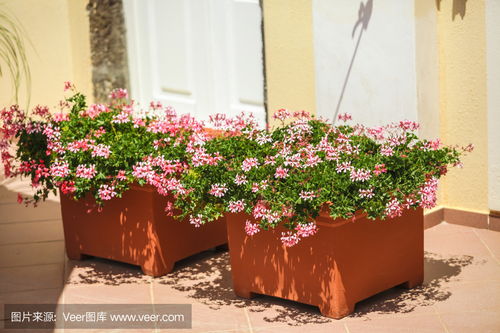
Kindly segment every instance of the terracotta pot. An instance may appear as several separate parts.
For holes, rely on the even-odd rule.
[[[115,198],[106,203],[101,210],[97,207],[93,198],[89,195],[84,199],[76,201],[65,195],[61,195],[61,206],[65,238],[66,251],[69,258],[79,260],[86,255],[105,258],[140,266],[145,274],[155,276],[161,276],[171,271],[176,261],[211,248],[223,245],[227,243],[226,225],[223,219],[196,228],[187,221],[180,221],[166,215],[164,209],[168,198],[161,196],[151,187],[143,187],[135,186],[123,194],[122,198]]]
[[[402,285],[410,288],[422,283],[424,255],[423,244],[423,210],[406,210],[402,217],[386,220],[368,220],[365,215],[357,215],[355,220],[334,220],[328,216],[322,215],[316,219],[319,229],[316,235],[303,239],[295,246],[287,248],[282,245],[280,238],[284,228],[260,232],[252,236],[245,235],[244,227],[246,219],[254,220],[244,213],[226,215],[234,292],[240,297],[251,298],[254,293],[274,296],[317,306],[323,315],[339,319],[353,312],[356,303],[373,295],[398,285]]]

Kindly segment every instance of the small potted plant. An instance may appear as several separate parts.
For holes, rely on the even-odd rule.
[[[173,218],[180,213],[173,208],[175,196],[188,190],[179,182],[180,174],[190,172],[185,158],[193,151],[203,150],[203,146],[214,134],[204,130],[202,124],[188,115],[179,115],[171,108],[152,103],[148,111],[140,111],[128,100],[126,90],[118,89],[110,94],[111,103],[87,105],[85,98],[82,94],[76,93],[61,104],[61,111],[53,114],[45,107],[36,107],[30,116],[15,106],[2,110],[2,159],[7,177],[25,176],[31,178],[32,186],[36,191],[33,197],[18,196],[19,203],[34,204],[45,199],[51,193],[59,189],[67,255],[71,259],[80,259],[86,255],[106,258],[141,266],[144,273],[155,277],[171,272],[176,261],[199,252],[228,243],[225,222],[222,218],[216,223],[198,229],[186,221],[178,221]],[[206,154],[204,159],[210,162],[217,161],[219,157]],[[67,83],[66,89],[75,90],[71,84]]]
[[[437,182],[450,165],[458,165],[461,151],[456,148],[442,146],[439,141],[419,140],[415,133],[419,125],[408,120],[382,127],[370,128],[359,125],[349,126],[350,115],[341,115],[342,126],[337,126],[312,118],[305,111],[297,112],[292,116],[287,110],[280,110],[273,116],[284,123],[272,131],[259,130],[250,124],[239,128],[230,136],[214,139],[205,145],[207,152],[223,156],[221,162],[213,165],[191,166],[190,172],[182,174],[181,183],[194,190],[182,195],[183,199],[178,201],[178,207],[202,224],[226,214],[234,291],[239,296],[249,298],[255,293],[269,295],[318,306],[325,316],[340,318],[354,311],[355,303],[382,291],[401,284],[411,287],[421,284],[423,277],[423,208],[432,208],[436,203]]]

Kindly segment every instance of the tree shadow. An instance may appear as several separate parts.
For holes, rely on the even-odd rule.
[[[484,264],[484,261],[476,260],[471,256],[466,255],[444,258],[434,253],[426,252],[424,260],[424,268],[425,276],[423,284],[409,290],[405,290],[400,288],[393,288],[360,302],[356,306],[356,310],[350,317],[364,317],[370,313],[394,314],[396,313],[400,314],[409,313],[420,307],[429,306],[447,299],[453,294],[446,288],[446,284],[455,278],[459,276],[463,268],[472,264]]]
[[[452,7],[452,20],[454,21],[456,16],[460,14],[461,19],[463,20],[466,14],[466,6],[467,0],[453,0]],[[441,4],[442,0],[435,0],[437,10],[440,11],[441,9]]]
[[[246,299],[236,296],[233,291],[229,253],[225,251],[215,250],[209,250],[177,262],[174,272],[155,279],[158,283],[169,286],[173,289],[182,293],[188,298],[205,305],[214,310],[223,310],[228,307],[244,308],[250,312],[263,314],[263,320],[272,323],[285,323],[291,326],[298,326],[314,323],[318,324],[333,322],[334,319],[322,316],[316,307],[274,297],[260,295],[252,299]],[[444,257],[434,253],[426,252],[424,261],[425,265],[425,279],[423,285],[407,290],[397,287],[385,291],[356,304],[355,312],[348,317],[369,319],[370,314],[403,314],[410,313],[420,307],[430,306],[447,299],[452,295],[446,286],[450,281],[459,280],[464,266],[485,264],[484,260],[476,260],[470,255]],[[85,261],[69,261],[71,274],[67,279],[66,284],[102,284],[107,285],[138,284],[149,283],[152,278],[143,274],[139,267],[103,259],[93,258]]]
[[[124,284],[136,284],[147,283],[151,278],[143,273],[140,267],[128,264],[110,260],[92,257],[81,261],[69,260],[67,264],[68,267],[65,285],[89,285],[94,284],[116,286]]]
[[[311,323],[323,323],[332,322],[333,319],[322,316],[316,307],[267,296],[259,296],[253,299],[245,299],[237,297],[233,292],[229,259],[229,254],[225,252],[220,253],[206,252],[180,262],[175,271],[163,277],[155,279],[160,283],[169,286],[175,290],[186,293],[188,297],[217,310],[221,310],[229,306],[244,308],[251,312],[266,312],[263,319],[268,322],[279,323],[285,323],[292,326],[298,326]],[[472,256],[442,257],[433,253],[425,252],[425,280],[423,285],[409,290],[394,288],[376,295],[357,304],[355,312],[349,317],[367,318],[370,313],[395,314],[402,314],[412,312],[418,307],[428,306],[446,300],[451,296],[451,292],[447,290],[446,284],[454,278],[459,276],[463,268],[472,264],[484,264],[484,262],[474,260]]]
[[[359,26],[360,30],[358,37],[344,81],[337,104],[333,118],[333,123],[336,121],[345,92],[351,73],[352,69],[359,47],[364,31],[366,31],[373,12],[373,0],[367,0],[366,3],[360,2],[360,6],[358,12],[358,18],[353,27],[351,38],[354,38],[356,32]]]
[[[452,11],[452,20],[455,20],[456,15],[460,15],[461,19],[463,20],[465,16],[466,12],[466,4],[467,0],[453,0]]]

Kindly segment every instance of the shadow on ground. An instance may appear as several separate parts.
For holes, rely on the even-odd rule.
[[[321,315],[316,307],[276,298],[265,296],[259,296],[250,300],[239,298],[233,293],[228,252],[214,251],[207,251],[176,263],[175,271],[167,275],[156,279],[158,283],[170,286],[173,289],[186,294],[186,296],[213,309],[222,309],[229,306],[245,308],[251,312],[266,312],[264,320],[270,322],[286,323],[294,326],[310,323],[325,323],[333,320]],[[452,295],[445,284],[455,279],[458,280],[463,268],[469,265],[484,263],[469,256],[443,257],[433,253],[425,252],[425,280],[423,285],[409,290],[396,287],[376,295],[357,304],[355,313],[351,317],[370,319],[367,316],[372,313],[392,314],[410,313],[418,307],[427,306],[447,299]],[[137,283],[143,283],[152,278],[143,275],[138,267],[117,263],[101,259],[91,259],[80,262],[73,262],[73,275],[68,280],[68,284],[98,284],[115,285]]]

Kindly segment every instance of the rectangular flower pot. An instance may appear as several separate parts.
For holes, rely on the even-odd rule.
[[[402,285],[409,288],[421,284],[423,280],[424,251],[423,246],[423,211],[410,209],[405,211],[401,217],[387,220],[368,220],[364,214],[357,215],[355,220],[334,220],[328,216],[322,215],[317,218],[318,232],[314,235],[303,239],[296,245],[288,248],[282,245],[280,238],[285,229],[281,227],[249,236],[245,232],[245,220],[254,221],[251,216],[242,213],[226,215],[234,292],[240,297],[249,298],[255,293],[268,295],[317,306],[323,315],[339,319],[352,313],[356,303],[373,295],[398,285]]]
[[[145,274],[155,276],[161,276],[171,271],[176,261],[211,248],[227,244],[227,237],[225,219],[209,223],[196,228],[186,220],[176,220],[166,214],[164,210],[168,197],[161,196],[151,187],[144,187],[134,186],[123,194],[122,198],[114,198],[100,208],[95,204],[95,200],[89,195],[84,199],[76,201],[65,195],[61,195],[61,206],[67,255],[71,259],[79,260],[86,255],[114,260],[140,266]]]

